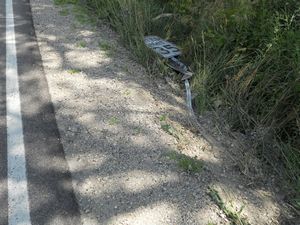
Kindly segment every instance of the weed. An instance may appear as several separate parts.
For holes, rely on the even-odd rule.
[[[71,74],[76,74],[81,72],[81,70],[77,69],[69,69],[67,72]]]
[[[114,51],[115,51],[115,47],[109,42],[104,40],[102,40],[98,42],[98,47],[99,45],[100,50],[104,51],[107,56],[112,56]]]
[[[161,115],[159,118],[161,122],[162,122],[166,121],[167,117],[167,115]]]
[[[118,122],[120,122],[118,118],[114,117],[111,117],[108,122],[108,124],[112,126],[112,125],[116,125],[120,123]]]
[[[81,24],[85,24],[89,22],[89,17],[85,8],[80,5],[75,5],[73,9],[73,13],[75,17],[76,20]]]
[[[60,12],[59,10],[59,14],[63,16],[65,16],[69,15],[69,11],[68,8],[63,8]]]
[[[161,129],[165,131],[167,133],[173,136],[178,139],[179,139],[179,138],[176,131],[173,126],[172,126],[169,124],[161,124]]]
[[[70,27],[72,31],[74,31],[79,27],[77,27],[76,23],[72,23],[71,27]]]
[[[209,195],[213,201],[223,212],[231,222],[231,224],[236,225],[250,225],[246,218],[242,217],[241,214],[244,208],[243,206],[238,212],[237,212],[230,207],[229,207],[226,205],[216,189],[212,187],[209,187]]]
[[[133,131],[134,135],[138,135],[142,132],[142,128],[140,127],[135,127]]]
[[[124,91],[124,95],[127,96],[129,96],[131,93],[131,91],[127,89]]]
[[[292,199],[291,200],[292,204],[296,209],[300,211],[300,179],[299,177],[297,183],[293,185],[294,187],[294,194]]]
[[[89,15],[87,8],[83,5],[81,4],[79,0],[54,0],[54,4],[58,6],[72,5],[72,12],[75,17],[76,20],[81,24],[90,24],[94,25],[96,23],[94,18],[93,17]],[[60,12],[59,11],[60,15],[65,16],[69,14],[70,13],[68,9],[64,8]]]
[[[71,4],[75,4],[79,1],[77,0],[54,0],[54,4],[57,5],[62,5]]]
[[[76,46],[81,48],[85,48],[87,45],[88,44],[84,41],[81,41],[77,43]]]
[[[130,74],[130,71],[128,66],[126,65],[124,65],[123,69],[126,73]],[[100,46],[99,45],[99,47],[100,47]]]
[[[154,1],[148,2],[149,1],[119,0],[112,1],[110,0],[87,0],[87,3],[91,10],[95,12],[99,18],[105,18],[109,22],[111,26],[119,32],[124,42],[134,53],[137,57],[138,61],[145,65],[147,65],[151,57],[149,52],[144,44],[143,37],[144,39],[144,35],[149,28],[152,15],[152,9],[157,5]]]
[[[182,156],[178,161],[178,166],[184,170],[189,172],[196,173],[201,171],[203,167],[203,163],[199,161],[195,158],[191,158],[186,156]]]
[[[179,168],[189,173],[197,173],[202,171],[203,167],[203,162],[199,160],[195,157],[194,158],[187,156],[183,154],[180,154],[174,151],[168,154],[168,158],[169,158],[172,160],[176,161]]]
[[[209,221],[207,225],[216,225],[216,223],[210,222]]]
[[[300,209],[300,199],[295,199],[294,207],[298,209],[299,211]]]
[[[161,115],[159,118],[161,125],[161,129],[167,133],[167,134],[171,135],[177,139],[179,140],[179,138],[177,130],[169,123],[167,115]]]

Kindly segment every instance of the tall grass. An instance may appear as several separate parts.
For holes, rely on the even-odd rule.
[[[300,2],[296,0],[213,0],[209,1],[203,0],[84,0],[85,4],[95,13],[96,17],[106,20],[120,34],[123,41],[134,53],[139,61],[153,69],[160,65],[152,54],[145,47],[143,43],[143,37],[150,34],[157,35],[174,42],[182,48],[184,61],[190,64],[195,73],[192,83],[194,91],[197,95],[195,102],[199,112],[212,109],[216,106],[223,111],[232,129],[256,137],[258,152],[262,157],[271,161],[285,164],[287,174],[292,182],[300,186]]]
[[[254,136],[256,140],[258,153],[270,162],[277,164],[283,162],[286,168],[286,173],[298,190],[298,205],[299,203],[300,175],[300,2],[296,0],[262,0],[258,1],[240,0],[231,0],[227,1],[219,0],[210,1],[176,0],[162,1],[168,11],[178,15],[170,24],[168,34],[163,36],[176,42],[183,47],[185,60],[191,63],[196,73],[193,83],[194,90],[199,94],[196,100],[199,110],[210,109],[216,101],[231,125],[232,129]]]
[[[145,65],[150,65],[153,59],[153,55],[147,51],[143,43],[144,33],[150,33],[151,22],[152,16],[156,10],[154,2],[148,1],[122,0],[111,1],[109,0],[86,0],[87,5],[94,13],[95,11],[97,17],[102,19],[106,19],[113,28],[117,30],[125,44],[129,49],[133,51],[139,61]]]

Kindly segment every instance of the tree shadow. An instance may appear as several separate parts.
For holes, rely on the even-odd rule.
[[[176,224],[180,225],[191,224],[206,224],[210,221],[220,224],[224,222],[220,211],[207,194],[208,186],[219,185],[228,191],[237,195],[249,209],[246,213],[253,224],[277,224],[267,219],[281,217],[279,208],[273,209],[269,206],[278,201],[268,187],[264,188],[263,185],[247,186],[247,179],[234,169],[234,162],[230,162],[225,148],[208,133],[194,134],[193,138],[214,146],[208,152],[199,149],[197,153],[198,159],[204,162],[205,168],[200,173],[192,174],[178,168],[176,161],[170,159],[167,154],[177,149],[176,138],[160,129],[159,115],[167,115],[184,127],[189,123],[182,94],[174,93],[173,89],[164,84],[159,87],[156,80],[145,76],[146,71],[129,57],[130,53],[119,45],[115,34],[105,27],[95,28],[84,25],[72,28],[72,17],[65,17],[71,27],[64,27],[63,21],[51,2],[41,0],[32,2],[37,19],[51,10],[54,19],[45,26],[45,21],[35,20],[39,38],[43,46],[43,65],[39,59],[39,52],[34,53],[39,67],[46,66],[45,71],[57,71],[64,79],[58,79],[57,84],[53,83],[57,75],[51,73],[47,75],[60,134],[54,133],[45,140],[40,135],[37,129],[26,129],[28,137],[42,139],[45,145],[50,145],[57,136],[61,138],[73,182],[73,187],[65,184],[70,182],[63,179],[53,179],[53,185],[69,195],[74,187],[84,224]],[[32,76],[31,66],[24,60],[22,83],[26,83],[26,88],[22,89],[23,96],[28,96],[23,101],[23,121],[32,121],[33,125],[37,119],[45,118],[45,114],[53,111],[52,103],[44,101],[44,96],[48,94],[47,81],[40,78],[38,74]],[[44,163],[52,166],[36,163],[40,159],[38,154],[28,160],[29,177],[38,173],[39,179],[31,179],[30,188],[32,188],[31,197],[38,191],[52,192],[44,179],[48,177],[65,177],[68,167],[57,165],[65,156],[57,154],[57,150],[53,148],[53,152],[44,152]],[[64,216],[59,205],[52,215],[45,209],[53,207],[54,202],[35,199],[38,208],[33,209],[33,214],[40,215],[41,224],[51,224],[56,216]],[[99,50],[98,41],[106,41],[118,46],[115,51],[107,56],[105,52]],[[74,45],[81,40],[87,41],[87,47],[74,49]],[[23,48],[18,54],[25,58],[30,45]],[[53,119],[44,121],[45,127],[54,128]],[[266,196],[258,194],[261,189],[270,195],[265,202]],[[87,53],[91,58],[83,62],[81,56]],[[71,69],[78,69],[82,72],[73,74],[67,72]],[[0,136],[5,136],[5,126],[1,125]],[[269,209],[279,214],[265,215]],[[96,65],[92,63],[96,57],[101,57]],[[4,149],[5,143],[0,141],[0,149]],[[74,36],[65,36],[71,29]],[[76,209],[73,214],[64,217],[76,217]],[[2,106],[0,110],[2,117],[5,110]],[[32,90],[44,89],[33,94]],[[65,193],[55,193],[63,197]],[[61,148],[60,143],[54,148]]]

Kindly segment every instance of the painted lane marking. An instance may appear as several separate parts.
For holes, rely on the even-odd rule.
[[[18,75],[18,70],[16,52],[15,30],[13,8],[12,0],[6,0],[6,78],[7,124],[7,161],[8,166],[7,170],[8,188],[8,225],[31,225],[28,195],[27,185],[26,168],[25,151],[23,133],[23,128],[21,110]]]

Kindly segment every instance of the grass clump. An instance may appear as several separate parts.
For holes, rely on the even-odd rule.
[[[216,189],[212,187],[209,188],[209,193],[208,193],[212,200],[222,211],[230,221],[232,225],[250,225],[246,218],[242,217],[241,212],[242,214],[243,208],[243,207],[238,211],[233,210],[232,207],[229,207],[226,205]]]
[[[75,4],[73,8],[73,13],[76,20],[79,24],[85,25],[87,24],[95,26],[97,21],[96,18],[89,14],[89,12],[87,8],[82,4],[78,4],[80,3],[76,4]]]
[[[113,47],[112,46],[109,42],[105,41],[99,41],[98,45],[100,49],[104,51],[108,51],[112,50]]]
[[[67,72],[70,74],[76,74],[81,72],[81,70],[77,69],[69,69]]]
[[[65,16],[69,15],[69,9],[67,8],[63,8],[60,12],[59,10],[59,14],[63,16]]]
[[[159,118],[160,121],[163,122],[167,120],[167,115],[161,115]]]
[[[87,47],[87,42],[83,41],[79,41],[76,45],[78,47],[83,48]]]
[[[136,135],[138,135],[142,133],[142,128],[140,127],[135,127],[133,130],[133,134]]]
[[[171,121],[169,120],[167,115],[162,115],[160,116],[159,117],[160,125],[162,130],[166,132],[168,134],[176,138],[177,139],[179,139],[178,133],[174,126],[171,125]]]
[[[207,225],[216,225],[216,223],[210,222],[209,221]]]
[[[106,55],[110,57],[114,55],[114,53],[116,50],[115,46],[109,42],[104,40],[102,40],[98,42],[98,45],[101,51],[105,52]]]
[[[118,31],[124,43],[137,57],[138,61],[145,65],[150,65],[151,57],[152,57],[145,46],[143,41],[145,33],[149,33],[149,29],[151,25],[151,19],[157,8],[157,4],[153,1],[118,0],[113,1],[107,0],[86,0],[87,6],[94,12],[98,18],[107,20],[110,25],[116,30]]]
[[[174,128],[169,124],[162,124],[161,127],[161,129],[165,131],[167,133],[173,136],[176,135],[176,132]]]
[[[126,96],[130,96],[131,95],[131,91],[127,89],[122,93]]]
[[[171,152],[168,156],[170,159],[176,161],[179,168],[186,172],[191,173],[198,173],[202,171],[203,167],[203,162],[199,160],[195,157],[190,157],[183,154],[180,154],[176,152]]]
[[[65,7],[65,6],[72,5],[71,10],[75,18],[78,23],[83,25],[87,24],[95,26],[96,24],[96,17],[93,17],[90,13],[90,12],[84,3],[84,0],[53,0],[55,5]],[[66,16],[70,13],[69,9],[65,8],[64,8],[59,12],[61,16]]]
[[[57,5],[62,5],[73,4],[77,4],[78,2],[78,0],[54,0],[54,4]]]
[[[108,124],[112,126],[117,125],[120,123],[119,119],[115,117],[111,117],[108,122]]]

